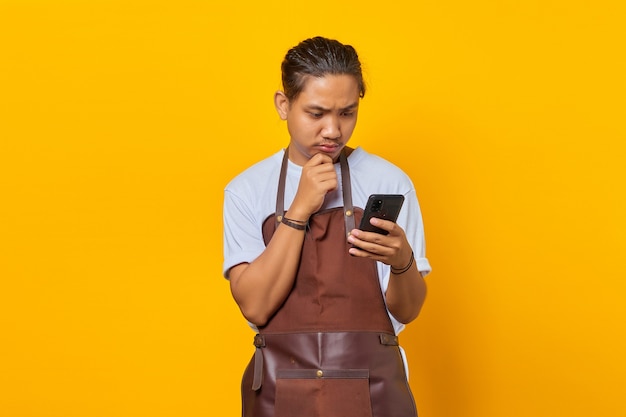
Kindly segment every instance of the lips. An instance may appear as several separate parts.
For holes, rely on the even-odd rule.
[[[324,143],[317,146],[322,152],[327,153],[332,153],[336,151],[339,147],[339,144],[335,143]]]

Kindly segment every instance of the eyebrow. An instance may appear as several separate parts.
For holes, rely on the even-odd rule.
[[[317,110],[323,112],[327,112],[331,111],[331,110],[322,106],[313,104],[312,105],[304,106],[309,110]],[[344,112],[342,111],[352,110],[358,107],[359,102],[355,102],[343,108],[339,109],[339,111]]]

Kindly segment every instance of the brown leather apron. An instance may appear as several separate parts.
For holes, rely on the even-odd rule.
[[[242,382],[242,416],[247,417],[416,417],[417,413],[407,380],[397,338],[386,310],[374,261],[350,256],[348,250],[347,233],[362,216],[362,209],[353,210],[347,157],[342,153],[340,157],[344,207],[323,210],[311,216],[303,245],[301,259],[293,288],[284,303],[254,338],[256,351],[244,374]],[[279,182],[276,215],[268,218],[262,226],[266,246],[284,213],[284,187],[288,161],[286,150]]]

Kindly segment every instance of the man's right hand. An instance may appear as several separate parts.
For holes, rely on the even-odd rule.
[[[302,172],[298,188],[293,202],[289,210],[289,219],[306,221],[310,216],[321,208],[327,193],[336,189],[338,185],[338,181],[333,162],[330,156],[322,153],[318,153],[312,157],[302,168]]]

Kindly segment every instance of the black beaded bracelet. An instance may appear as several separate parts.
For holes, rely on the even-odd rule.
[[[392,266],[391,267],[391,272],[396,275],[398,275],[402,274],[406,272],[410,269],[414,262],[414,255],[413,250],[408,265],[402,268],[397,268],[397,269]]]
[[[280,222],[288,226],[297,230],[306,230],[307,224],[308,223],[300,223],[297,221],[289,219],[283,216]]]

